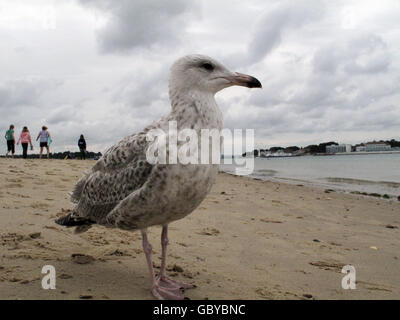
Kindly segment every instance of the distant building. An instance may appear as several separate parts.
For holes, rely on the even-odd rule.
[[[326,152],[329,153],[338,153],[351,152],[351,145],[349,144],[341,144],[339,145],[330,145],[326,146]]]
[[[366,147],[364,146],[356,146],[356,147],[355,151],[358,152],[365,152],[366,151]]]
[[[365,151],[367,152],[380,151],[389,151],[391,150],[391,146],[385,143],[367,143],[365,147]]]

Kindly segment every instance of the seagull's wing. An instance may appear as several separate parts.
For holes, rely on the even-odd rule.
[[[88,173],[79,180],[71,196],[71,201],[77,203],[73,215],[80,218],[89,219],[96,222],[100,222],[118,203],[143,185],[152,171],[153,167],[146,159],[146,152],[148,145],[146,138],[146,131],[129,136],[122,140],[117,144],[107,150],[103,156]]]
[[[146,181],[142,187],[131,193],[127,197],[123,199],[109,212],[105,218],[104,224],[128,230],[140,229],[151,225],[162,224],[169,212],[167,209],[169,205],[169,200],[165,193],[170,187],[167,182],[168,178],[168,170],[178,165],[155,164]]]
[[[84,194],[84,190],[87,183],[99,175],[110,176],[114,176],[125,169],[130,170],[136,170],[138,166],[143,166],[141,161],[145,160],[147,147],[148,147],[147,135],[150,130],[158,129],[165,122],[170,118],[166,116],[148,126],[140,132],[129,136],[123,139],[113,146],[108,149],[96,163],[91,170],[87,171],[83,177],[76,183],[73,192],[70,193],[72,203],[78,203]],[[133,187],[139,188],[145,181],[145,177],[142,177]],[[148,162],[148,165],[144,165],[147,169],[152,166]]]

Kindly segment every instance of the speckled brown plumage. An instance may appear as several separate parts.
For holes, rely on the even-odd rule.
[[[180,219],[191,213],[205,198],[215,180],[219,166],[215,164],[184,164],[180,163],[150,164],[145,157],[150,144],[145,138],[150,129],[161,129],[168,135],[169,123],[174,120],[178,131],[185,129],[194,129],[200,139],[202,129],[214,129],[221,130],[223,124],[221,112],[214,98],[215,93],[232,85],[255,87],[261,86],[258,80],[249,76],[232,72],[211,58],[200,55],[189,55],[178,60],[172,65],[169,84],[169,93],[172,109],[171,113],[147,127],[141,132],[127,137],[107,150],[100,160],[77,183],[71,195],[71,199],[75,206],[70,214],[55,221],[67,227],[75,226],[77,232],[86,231],[91,225],[96,224],[128,230],[142,230],[143,245],[152,282],[152,292],[158,299],[182,299],[179,288],[188,288],[193,287],[167,278],[165,272],[165,261],[167,242],[167,227],[170,222]],[[156,277],[151,263],[151,246],[147,239],[146,228],[155,225],[162,225],[162,262],[160,274]],[[200,163],[202,149],[199,142],[198,158]],[[184,143],[178,141],[178,150]],[[167,146],[167,160],[170,151]]]

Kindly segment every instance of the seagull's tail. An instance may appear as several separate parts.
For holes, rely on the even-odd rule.
[[[94,222],[90,220],[82,218],[78,218],[74,217],[71,213],[56,220],[55,219],[55,223],[59,224],[68,228],[71,227],[76,227],[74,233],[81,233],[86,231],[89,230]]]

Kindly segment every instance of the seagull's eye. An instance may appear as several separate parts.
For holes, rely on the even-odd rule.
[[[212,64],[208,63],[204,63],[201,65],[201,69],[202,68],[207,70],[210,71],[214,70],[214,66]]]

